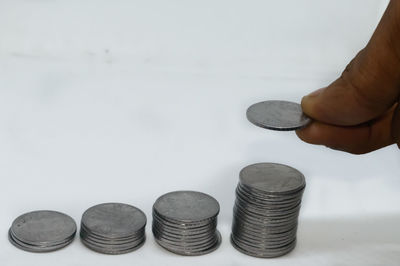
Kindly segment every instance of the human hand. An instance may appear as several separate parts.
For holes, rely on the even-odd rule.
[[[301,104],[304,112],[315,120],[307,127],[296,132],[300,139],[308,143],[325,145],[331,148],[357,154],[363,154],[396,143],[400,147],[400,12],[400,0],[391,0],[378,26],[366,47],[360,51],[348,65],[339,78],[327,87],[318,90],[304,97]]]

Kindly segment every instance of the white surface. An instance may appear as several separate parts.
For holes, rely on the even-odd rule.
[[[400,152],[394,146],[363,156],[354,156],[303,143],[291,132],[276,132],[260,129],[246,121],[245,110],[250,104],[267,99],[281,99],[299,101],[303,95],[334,80],[350,59],[368,40],[384,7],[384,1],[319,1],[99,1],[0,1],[0,175],[1,179],[0,246],[0,265],[267,265],[400,265]],[[13,219],[22,213],[38,209],[52,209],[62,211],[79,221],[84,210],[97,203],[112,201],[131,203],[145,211],[151,224],[151,207],[156,198],[167,191],[189,189],[206,192],[217,198],[221,205],[219,227],[223,237],[223,244],[215,253],[199,257],[180,257],[167,252],[155,245],[148,225],[148,242],[139,251],[119,256],[106,256],[89,251],[77,240],[65,249],[50,254],[34,254],[18,250],[8,243],[6,233]],[[271,260],[254,259],[233,250],[228,239],[236,184],[239,170],[247,164],[264,161],[284,163],[300,169],[307,176],[307,187],[301,214],[297,248],[287,256]]]

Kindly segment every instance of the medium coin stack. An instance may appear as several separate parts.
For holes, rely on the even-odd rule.
[[[234,208],[234,216],[232,228],[231,241],[234,247],[243,253],[252,256],[266,258],[276,257],[281,256],[293,250],[296,244],[296,239],[297,227],[302,195],[305,188],[305,179],[302,173],[295,169],[286,165],[270,163],[259,163],[245,167],[240,173],[240,181],[236,190],[236,200]]]
[[[21,249],[32,252],[47,252],[57,250],[66,246],[72,242],[76,233],[76,222],[69,216],[60,212],[43,210],[41,211],[35,211],[24,214],[15,219],[11,226],[8,234],[10,242],[15,246]]]
[[[82,217],[80,234],[82,243],[92,250],[106,254],[121,254],[133,251],[142,246],[145,241],[145,233],[146,217],[144,213],[137,208],[130,205],[119,203],[104,203],[92,207],[85,211]]]
[[[152,230],[157,243],[164,248],[176,254],[192,256],[207,254],[217,249],[221,241],[221,237],[217,229],[217,216],[220,210],[219,203],[212,197],[203,193],[192,191],[177,191],[163,195],[157,199],[153,207],[153,223]]]

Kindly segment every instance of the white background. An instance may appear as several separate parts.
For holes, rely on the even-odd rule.
[[[363,156],[356,156],[302,143],[293,132],[274,132],[255,127],[245,119],[247,106],[262,100],[281,99],[300,102],[302,96],[333,81],[356,52],[366,44],[384,9],[386,1],[371,0],[215,1],[210,0],[194,1],[173,0],[167,1],[77,1],[0,1],[0,194],[0,265],[269,265],[400,265],[400,151],[394,146]],[[228,242],[236,184],[240,169],[254,162],[276,162],[291,165],[306,174],[307,185],[301,214],[297,248],[287,256],[271,260],[256,259],[237,252]],[[7,242],[7,231],[14,218],[25,212],[40,209],[52,209],[68,213],[79,223],[81,215],[91,205],[109,201],[129,203],[142,209],[148,216],[147,241],[144,247],[130,254],[115,256],[102,255],[86,249],[78,240],[63,250],[46,254],[36,254],[20,251]],[[158,196],[170,191],[183,189],[197,190],[211,194],[221,203],[219,227],[223,237],[222,246],[212,254],[199,257],[182,257],[166,252],[155,244],[150,230],[152,205]]]

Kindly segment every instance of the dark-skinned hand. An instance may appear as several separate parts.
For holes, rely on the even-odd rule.
[[[304,112],[315,120],[311,125],[296,132],[300,139],[308,143],[324,145],[331,148],[357,154],[367,153],[395,143],[400,147],[400,107],[399,103],[400,91],[400,0],[391,0],[382,18],[369,42],[347,66],[340,77],[328,86],[318,90],[304,97],[301,104]]]

